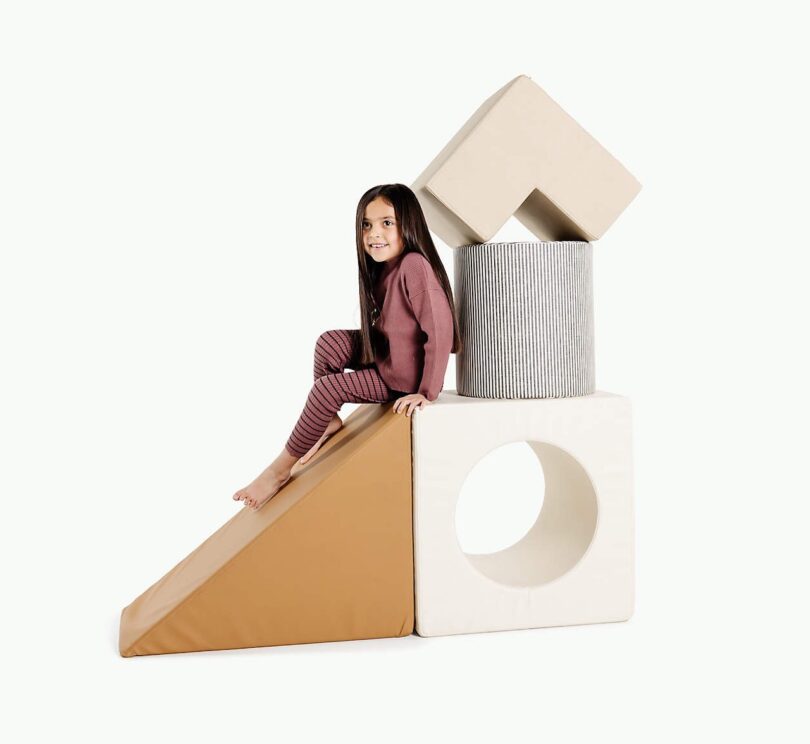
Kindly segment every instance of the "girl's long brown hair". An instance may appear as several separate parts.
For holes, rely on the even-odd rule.
[[[358,204],[356,215],[356,242],[359,272],[359,298],[360,302],[362,347],[360,363],[366,365],[374,362],[374,347],[371,322],[373,309],[376,305],[373,292],[376,281],[384,267],[384,263],[377,263],[364,249],[362,228],[367,205],[379,196],[393,207],[396,219],[403,241],[403,253],[414,252],[421,254],[429,261],[448,300],[453,315],[453,336],[452,353],[460,353],[462,347],[456,310],[451,288],[446,272],[430,235],[420,203],[412,190],[403,183],[377,185],[364,193]]]

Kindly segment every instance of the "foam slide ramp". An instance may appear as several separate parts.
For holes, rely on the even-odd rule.
[[[412,505],[411,419],[392,413],[392,404],[359,406],[316,456],[256,513],[240,506],[236,515],[122,611],[119,640],[120,655],[129,656],[388,637],[410,636],[414,627],[414,594]]]

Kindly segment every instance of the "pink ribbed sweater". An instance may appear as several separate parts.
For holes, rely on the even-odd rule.
[[[391,389],[404,392],[418,392],[431,401],[435,400],[442,389],[453,340],[453,319],[450,305],[429,261],[419,253],[404,252],[385,262],[375,284],[374,292],[380,314],[372,327],[372,340],[375,351],[375,363],[382,378]]]

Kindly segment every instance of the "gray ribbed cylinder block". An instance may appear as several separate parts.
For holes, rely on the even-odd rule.
[[[541,241],[471,244],[454,249],[454,292],[461,336],[464,348],[456,358],[456,384],[459,395],[488,398],[535,398],[581,396],[593,393],[595,389],[594,337],[592,278],[592,245],[585,241]]]

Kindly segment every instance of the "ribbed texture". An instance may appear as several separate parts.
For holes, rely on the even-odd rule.
[[[464,351],[456,356],[456,387],[460,395],[487,398],[535,398],[581,396],[594,393],[595,383],[592,280],[592,244],[584,241],[543,241],[537,242],[489,243],[462,246],[454,250],[455,285],[454,290]]]

